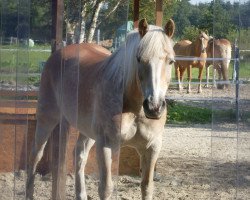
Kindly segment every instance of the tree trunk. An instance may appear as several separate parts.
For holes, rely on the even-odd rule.
[[[76,28],[75,24],[70,23],[67,19],[66,21],[66,44],[68,45],[76,43],[75,32],[75,26]]]
[[[86,26],[85,22],[86,18],[85,20],[86,14],[86,4],[85,4],[81,12],[81,17],[80,30],[79,41],[77,42],[81,43],[84,42],[85,36],[85,32]]]
[[[95,5],[94,8],[94,10],[91,21],[91,25],[88,36],[87,41],[89,43],[91,43],[93,39],[97,23],[97,20],[99,15],[100,9],[102,4],[100,3],[103,1],[99,0],[98,0]]]

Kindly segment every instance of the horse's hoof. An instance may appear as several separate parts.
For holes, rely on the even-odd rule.
[[[156,182],[162,182],[160,181],[164,178],[159,174],[161,173],[154,172],[154,176],[153,180]]]

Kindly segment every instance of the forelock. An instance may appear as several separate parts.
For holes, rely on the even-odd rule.
[[[164,29],[158,28],[160,27],[150,25],[148,31],[141,40],[139,44],[138,49],[137,56],[139,56],[141,60],[147,61],[151,58],[156,56],[160,57],[164,57],[168,54],[174,53],[173,52],[173,43],[172,41],[166,34],[163,30]]]

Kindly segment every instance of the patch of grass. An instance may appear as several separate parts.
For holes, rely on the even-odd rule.
[[[192,106],[177,102],[168,102],[168,107],[167,124],[176,124],[180,125],[195,124],[211,124],[213,121],[217,123],[224,122],[236,122],[237,118],[237,114],[235,109],[212,109]],[[250,112],[248,111],[240,110],[239,120],[245,123],[249,123],[250,121]]]
[[[174,103],[168,106],[168,108],[167,123],[176,124],[204,124],[211,123],[212,119],[212,110],[210,109],[197,107],[189,106],[179,103]]]
[[[225,110],[214,110],[213,113],[213,120],[217,122],[236,122],[236,111],[233,109],[229,109]]]
[[[48,47],[39,47],[39,46],[32,48],[24,48],[12,46],[1,46],[2,50],[0,52],[0,72],[3,73],[11,73],[15,72],[16,68],[19,72],[23,71],[21,72],[29,71],[29,73],[39,73],[40,71],[40,63],[46,61],[50,55],[50,52]],[[43,51],[46,50],[48,51]]]
[[[244,59],[246,60],[240,60],[240,67],[239,74],[240,72],[239,78],[249,78],[250,76],[250,60],[248,59]],[[192,81],[194,82],[198,82],[198,68],[193,68],[192,71]],[[232,60],[230,63],[228,75],[229,79],[232,79],[233,70],[233,66],[234,64]],[[210,67],[209,72],[210,82],[212,78],[213,76],[213,72],[212,67]],[[175,69],[173,65],[172,70],[172,80],[175,80]],[[203,81],[207,80],[206,79],[206,70],[204,67],[203,74]],[[187,69],[184,73],[184,81],[187,81]],[[218,78],[218,74],[216,74],[217,79]]]

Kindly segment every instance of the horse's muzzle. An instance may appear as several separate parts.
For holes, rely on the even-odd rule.
[[[146,117],[152,119],[159,119],[162,115],[163,111],[165,110],[166,104],[165,100],[162,100],[158,103],[153,103],[155,102],[148,100],[150,99],[145,99],[143,103],[144,112]]]

